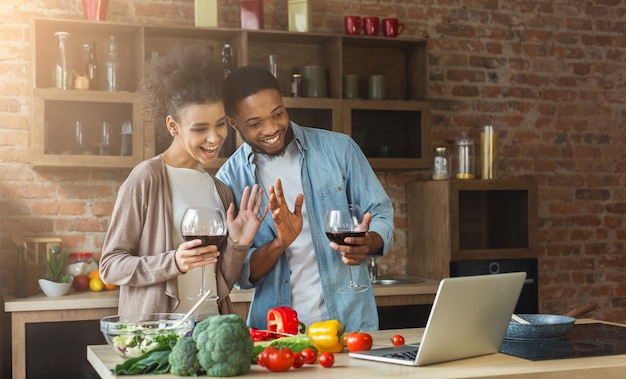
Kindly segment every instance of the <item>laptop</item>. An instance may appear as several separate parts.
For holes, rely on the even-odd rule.
[[[498,352],[506,333],[509,322],[513,313],[526,277],[526,272],[517,272],[461,277],[446,278],[441,281],[420,343],[393,347],[379,348],[363,351],[349,353],[349,357],[413,366],[421,366],[489,354]]]

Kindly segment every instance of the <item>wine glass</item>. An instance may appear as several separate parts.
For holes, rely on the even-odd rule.
[[[213,208],[187,208],[181,220],[181,233],[184,240],[189,241],[199,239],[203,240],[201,246],[218,245],[226,235],[227,231],[224,213],[222,210]],[[206,288],[204,276],[205,272],[205,266],[201,266],[201,281],[200,292],[196,295],[186,297],[191,300],[199,300],[206,292]],[[206,300],[217,300],[219,296],[213,295],[209,295]]]
[[[344,208],[333,208],[326,211],[324,222],[324,229],[327,236],[331,241],[341,245],[350,245],[344,241],[346,237],[364,237],[365,231],[360,230],[360,225],[363,220],[363,213],[360,207],[354,204],[350,204]],[[347,287],[342,288],[339,292],[344,293],[358,293],[368,290],[368,285],[358,284],[353,281],[352,266],[349,266],[349,283]]]

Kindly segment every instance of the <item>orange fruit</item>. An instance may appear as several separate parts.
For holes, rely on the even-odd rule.
[[[105,282],[104,287],[104,289],[107,290],[114,290],[118,287],[116,285],[112,284],[106,284]]]
[[[88,275],[89,278],[92,279],[96,278],[100,279],[100,276],[99,269],[94,269],[96,270],[91,271]]]
[[[100,278],[91,278],[89,282],[89,287],[92,291],[97,292],[99,292],[103,290],[104,288],[104,284]]]

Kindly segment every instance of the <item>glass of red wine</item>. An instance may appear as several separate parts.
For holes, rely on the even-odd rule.
[[[189,241],[199,239],[203,240],[201,246],[218,245],[227,234],[227,230],[224,213],[222,210],[214,208],[187,208],[181,220],[181,233],[184,240]],[[191,300],[198,300],[206,293],[205,276],[205,266],[201,266],[201,279],[200,292],[196,295],[186,297]],[[206,300],[218,300],[218,295],[209,295]]]
[[[341,245],[350,245],[344,241],[346,237],[363,237],[366,233],[359,228],[363,220],[363,213],[360,207],[354,204],[349,204],[347,207],[339,209],[327,209],[324,221],[324,229],[327,236],[331,241]],[[352,266],[349,266],[349,283],[347,287],[340,289],[340,293],[359,293],[367,290],[369,286],[362,284],[357,284],[353,279]]]

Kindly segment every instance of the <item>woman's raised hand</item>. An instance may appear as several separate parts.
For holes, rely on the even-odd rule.
[[[260,215],[259,214],[261,207],[263,191],[256,183],[251,190],[249,186],[246,187],[242,196],[239,209],[236,218],[234,215],[235,211],[235,207],[232,202],[227,211],[227,226],[230,238],[236,243],[246,245],[251,243],[260,226],[261,222],[268,212],[267,205]]]

